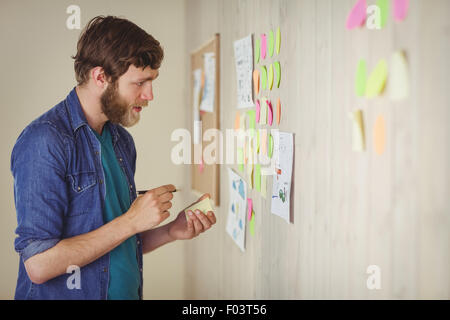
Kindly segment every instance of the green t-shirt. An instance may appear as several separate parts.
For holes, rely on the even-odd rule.
[[[103,216],[104,222],[107,223],[125,213],[130,208],[130,197],[127,180],[125,174],[120,166],[113,148],[111,135],[106,124],[104,127],[101,137],[94,129],[94,132],[101,144],[101,158],[105,177],[106,195]],[[135,236],[132,236],[118,246],[110,252],[110,267],[108,292],[107,299],[112,300],[119,299],[123,300],[128,299],[139,299],[140,274],[137,259],[137,246]]]

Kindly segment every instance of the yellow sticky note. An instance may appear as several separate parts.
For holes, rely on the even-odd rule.
[[[274,75],[274,71],[273,64],[270,64],[268,72],[268,85],[267,83],[268,89],[272,90],[273,84]]]
[[[253,189],[253,171],[254,166],[252,162],[251,164],[248,164],[247,169],[248,185],[250,189]]]
[[[409,94],[409,76],[408,67],[405,55],[403,51],[398,51],[392,54],[391,60],[389,82],[389,88],[390,98],[393,100],[402,100],[407,98]]]
[[[267,175],[261,175],[261,194],[263,198],[266,198],[267,194]]]
[[[195,209],[196,211],[197,209],[201,211],[205,214],[209,211],[213,211],[213,209],[209,198],[206,198],[201,201],[197,203],[192,205],[183,211],[187,212],[189,209],[195,213]],[[186,215],[186,218],[188,218],[188,215]]]
[[[281,34],[279,26],[277,29],[276,36],[276,54],[279,54],[280,53],[281,39]]]
[[[386,60],[381,60],[376,66],[372,72],[367,82],[366,87],[366,98],[372,98],[381,94],[384,88],[386,81],[388,72]]]
[[[353,151],[364,151],[365,149],[365,141],[364,126],[363,121],[362,110],[356,110],[352,112],[350,112],[349,116],[351,119],[353,123],[352,129],[353,135],[352,133],[353,145]]]

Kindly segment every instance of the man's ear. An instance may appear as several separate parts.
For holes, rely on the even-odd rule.
[[[108,82],[103,68],[99,66],[98,66],[91,69],[91,76],[92,80],[96,87],[103,90],[107,88]]]

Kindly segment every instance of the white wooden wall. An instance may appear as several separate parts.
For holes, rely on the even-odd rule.
[[[225,0],[188,0],[186,21],[187,55],[218,32],[221,36],[221,129],[232,128],[236,109],[236,75],[234,61],[233,41],[253,33],[259,35],[280,26],[282,35],[281,53],[282,81],[278,91],[282,104],[282,121],[278,129],[295,133],[294,223],[290,225],[270,213],[270,200],[265,200],[255,191],[251,191],[256,215],[256,236],[247,235],[246,252],[242,253],[225,232],[228,196],[227,165],[221,168],[221,207],[217,209],[218,224],[199,238],[185,243],[186,269],[186,298],[195,299],[369,299],[450,298],[450,142],[450,0],[411,0],[407,20],[397,24],[390,15],[385,29],[375,31],[366,29],[346,30],[345,23],[349,10],[357,0]],[[400,48],[406,51],[411,73],[411,94],[404,102],[392,102],[387,95],[371,100],[355,97],[353,78],[359,57],[367,59],[369,73],[381,58],[390,59],[392,53]],[[351,150],[352,126],[347,113],[358,108],[364,111],[367,152],[357,154]],[[382,156],[375,154],[373,144],[373,124],[380,113],[386,118],[387,139],[386,150]],[[369,265],[378,265],[381,269],[381,290],[368,290],[366,269]],[[267,191],[271,193],[271,177]]]

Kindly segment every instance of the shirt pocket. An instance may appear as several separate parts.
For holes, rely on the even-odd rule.
[[[82,215],[88,213],[93,210],[92,203],[93,205],[96,190],[95,186],[97,185],[97,175],[95,171],[88,172],[81,172],[70,174],[68,175],[68,179],[70,194],[69,208],[67,216],[75,216]]]

